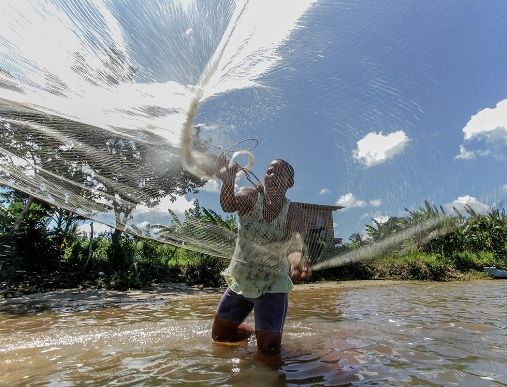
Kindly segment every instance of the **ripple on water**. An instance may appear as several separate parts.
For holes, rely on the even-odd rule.
[[[491,295],[507,291],[507,283],[487,281],[453,284],[402,283],[391,286],[298,291],[290,295],[290,307],[284,334],[284,349],[279,359],[267,359],[257,354],[255,339],[245,346],[232,348],[213,345],[209,337],[212,319],[220,294],[182,299],[165,304],[137,305],[85,311],[32,313],[0,317],[0,367],[6,383],[76,385],[85,383],[130,385],[141,384],[183,385],[192,383],[210,385],[258,385],[259,381],[264,385],[337,385],[349,383],[373,385],[449,384],[483,386],[507,382],[506,320],[507,299],[495,297],[490,305]]]

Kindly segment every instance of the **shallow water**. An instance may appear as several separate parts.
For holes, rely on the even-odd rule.
[[[261,357],[256,352],[254,339],[247,346],[225,347],[211,343],[210,324],[219,295],[207,295],[179,299],[174,301],[74,312],[58,312],[52,311],[16,314],[0,313],[0,384],[37,385],[206,385],[339,385],[343,384],[376,385],[461,385],[478,386],[507,385],[507,297],[507,280],[453,283],[400,283],[365,286],[359,282],[342,288],[319,288],[292,292],[283,342],[284,348],[280,358]]]

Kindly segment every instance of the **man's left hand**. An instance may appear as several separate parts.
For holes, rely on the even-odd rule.
[[[312,273],[312,271],[307,262],[304,256],[300,252],[296,252],[290,254],[288,258],[290,265],[290,276],[293,281],[298,282],[305,281],[309,279]]]
[[[290,276],[293,281],[298,282],[305,281],[309,279],[312,273],[312,271],[310,267],[305,267],[301,268],[299,267],[297,268],[291,269],[291,274]]]

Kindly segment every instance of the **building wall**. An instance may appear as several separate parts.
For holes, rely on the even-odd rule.
[[[309,208],[303,208],[305,215],[305,223],[307,232],[314,230],[318,230],[320,237],[331,241],[334,237],[334,232],[332,216],[332,210],[313,208]]]

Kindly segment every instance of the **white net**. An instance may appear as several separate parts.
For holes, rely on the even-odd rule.
[[[501,173],[492,158],[466,167],[459,163],[493,153],[500,158],[504,156],[494,139],[505,140],[505,102],[494,92],[464,109],[451,105],[451,97],[438,87],[438,82],[454,82],[439,67],[460,68],[452,60],[442,56],[459,52],[464,61],[480,48],[488,54],[463,70],[462,80],[473,72],[488,85],[496,84],[498,71],[489,77],[477,69],[489,59],[498,38],[483,44],[478,31],[477,38],[449,37],[447,50],[436,43],[437,33],[446,31],[445,17],[460,8],[457,4],[402,5],[387,1],[386,5],[348,4],[337,1],[207,1],[191,0],[146,2],[111,0],[4,0],[0,6],[0,183],[117,229],[216,256],[230,258],[234,252],[239,227],[225,213],[249,214],[261,200],[263,221],[281,220],[284,237],[252,237],[260,256],[273,249],[269,240],[280,238],[285,252],[303,251],[316,269],[371,257],[406,240],[438,235],[447,216],[437,208],[414,220],[393,237],[350,255],[339,254],[340,241],[349,234],[366,235],[359,225],[373,218],[378,226],[427,199],[451,206],[470,205],[487,207],[502,197]],[[458,25],[477,24],[495,14],[490,23],[497,29],[507,7],[499,4],[478,6],[479,14],[466,13]],[[293,174],[294,187],[266,183],[264,174],[272,159],[285,158],[295,170],[281,169],[278,177]],[[439,121],[435,98],[446,104],[463,123],[452,126],[452,119]],[[449,125],[463,139],[452,142],[432,125]],[[197,200],[205,210],[199,217],[183,216]],[[284,209],[283,195],[289,187],[295,198],[291,208]],[[232,169],[241,167],[236,181],[225,177],[222,167]],[[223,193],[225,179],[235,193]],[[492,113],[479,108],[498,103]],[[433,46],[426,44],[425,34],[435,40]],[[336,228],[338,218],[344,227],[342,235]],[[477,186],[462,185],[465,176]],[[496,62],[506,63],[503,53]]]

